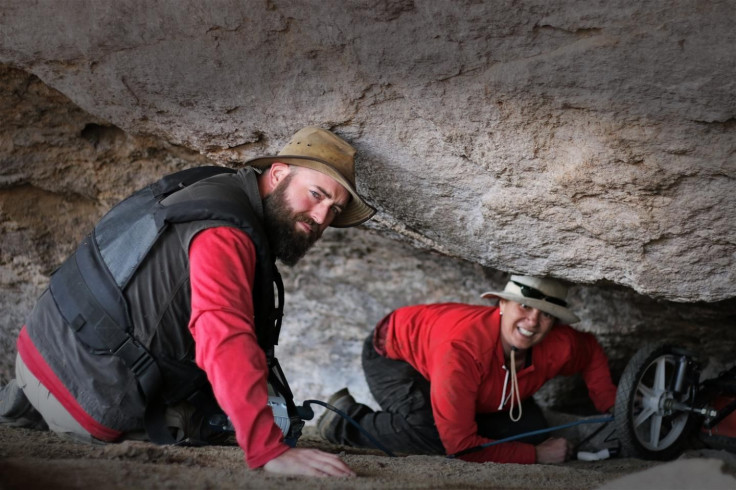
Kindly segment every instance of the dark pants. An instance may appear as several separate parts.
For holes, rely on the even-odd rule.
[[[362,363],[368,386],[382,410],[377,412],[365,405],[356,403],[345,410],[360,426],[391,451],[416,454],[446,454],[434,422],[430,399],[430,383],[408,363],[381,357],[373,348],[373,333],[363,342]],[[499,439],[547,427],[543,414],[533,399],[529,398],[523,404],[523,418],[517,422],[512,422],[507,411],[476,415],[479,435],[492,439]],[[340,420],[335,434],[336,442],[346,445],[362,447],[374,447],[369,439],[346,420]],[[536,437],[522,439],[522,442],[539,443],[548,436],[541,435]]]

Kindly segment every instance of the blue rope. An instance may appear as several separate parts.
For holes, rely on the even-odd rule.
[[[557,426],[528,432],[492,441],[467,449],[458,452],[453,454],[447,455],[447,458],[453,459],[459,456],[478,451],[494,445],[511,441],[530,436],[546,433],[571,427],[582,424],[603,423],[607,423],[614,420],[613,416],[591,419],[585,419]]]
[[[499,444],[527,437],[572,427],[577,425],[599,423],[607,423],[614,420],[614,416],[609,416],[592,419],[584,419],[553,427],[523,433],[486,443],[445,456],[450,459],[473,452],[479,451],[485,448]],[[335,412],[346,420],[359,430],[377,448],[391,457],[395,457],[394,453],[384,446],[363,428],[351,417],[344,412],[331,405],[318,400],[306,400],[302,406],[307,407],[313,403],[324,407]]]

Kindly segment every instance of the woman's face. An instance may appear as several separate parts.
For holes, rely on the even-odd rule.
[[[523,304],[508,300],[500,299],[499,306],[502,314],[501,319],[501,338],[504,351],[507,356],[510,354],[512,345],[522,352],[542,341],[556,323],[556,318],[549,314]]]

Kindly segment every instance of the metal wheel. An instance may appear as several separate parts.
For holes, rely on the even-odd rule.
[[[675,391],[678,373],[684,363],[690,363],[689,357],[674,347],[663,344],[651,344],[644,347],[631,359],[622,376],[618,386],[615,409],[615,421],[617,434],[621,442],[624,454],[646,459],[665,460],[671,459],[678,455],[692,433],[696,417],[689,412],[678,410],[678,404],[692,405],[697,382],[693,383],[692,374],[681,380],[679,392]]]

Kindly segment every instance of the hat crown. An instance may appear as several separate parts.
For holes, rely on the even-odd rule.
[[[357,151],[348,143],[329,131],[318,127],[306,127],[297,132],[278,154],[278,156],[304,158],[319,160],[332,167],[344,177],[355,188],[355,170],[354,157]]]
[[[344,210],[332,221],[331,226],[336,227],[347,227],[359,225],[369,219],[375,214],[376,210],[366,202],[359,194],[356,189],[354,157],[356,153],[356,149],[336,135],[328,130],[313,126],[309,126],[298,131],[281,150],[277,155],[260,157],[249,160],[245,164],[258,168],[266,168],[276,162],[312,169],[327,175],[335,180],[350,192],[351,198]]]
[[[568,293],[568,288],[561,283],[553,279],[547,278],[541,278],[526,276],[520,276],[512,275],[509,281],[533,288],[543,293],[544,295],[553,297],[565,301]]]
[[[481,298],[508,300],[521,303],[549,314],[559,319],[565,323],[574,323],[580,320],[568,307],[566,299],[568,290],[567,286],[553,279],[511,275],[503,291],[491,291],[481,294]]]

